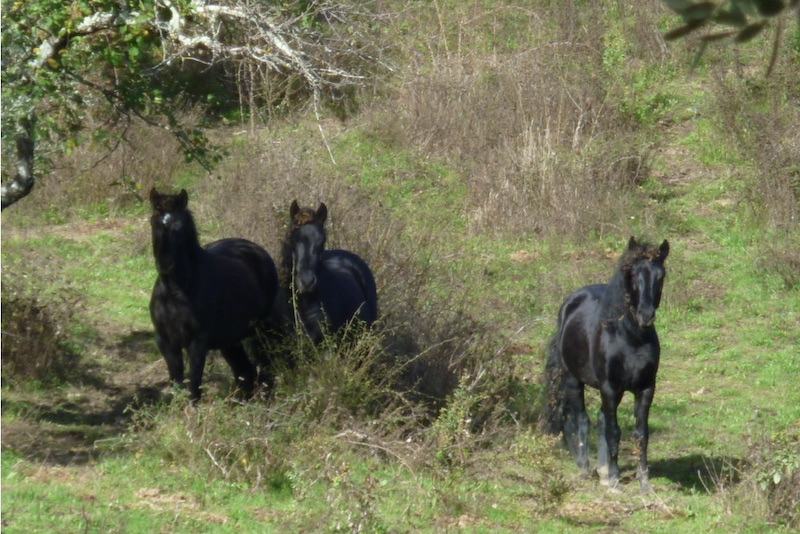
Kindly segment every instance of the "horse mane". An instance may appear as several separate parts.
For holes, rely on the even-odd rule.
[[[199,241],[198,233],[192,212],[187,208],[178,209],[178,215],[181,217],[184,230],[183,234],[191,251],[192,250],[198,250],[202,248]]]
[[[606,303],[604,315],[607,318],[618,319],[623,317],[630,308],[631,302],[630,272],[635,264],[643,260],[652,262],[657,260],[661,254],[659,247],[648,243],[637,243],[632,247],[628,247],[619,259],[617,268],[611,280],[607,285],[604,299]]]
[[[303,207],[291,218],[281,244],[281,257],[279,269],[279,282],[281,286],[287,287],[291,284],[293,265],[292,251],[294,244],[293,238],[295,231],[305,224],[313,223],[315,220],[316,212],[311,208]]]
[[[661,252],[659,247],[648,243],[637,243],[635,247],[629,248],[624,252],[619,261],[618,270],[625,272],[630,272],[634,264],[643,259],[652,262],[657,260],[660,256]]]

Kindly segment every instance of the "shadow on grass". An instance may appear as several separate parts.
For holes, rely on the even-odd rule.
[[[728,484],[738,482],[738,470],[733,466],[741,466],[742,460],[729,457],[710,457],[698,454],[692,454],[684,457],[659,460],[649,462],[650,479],[664,478],[676,484],[686,493],[703,492],[714,492],[719,481],[723,480]]]
[[[2,423],[3,449],[10,449],[30,460],[60,465],[72,465],[85,463],[95,459],[125,432],[136,409],[163,401],[162,384],[144,384],[140,372],[142,355],[152,351],[153,333],[146,331],[130,332],[104,350],[112,363],[104,364],[79,357],[70,360],[70,369],[60,377],[63,383],[51,386],[45,383],[32,387],[20,385],[4,389],[1,404],[4,416]]]

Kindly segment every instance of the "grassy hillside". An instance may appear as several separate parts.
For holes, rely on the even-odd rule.
[[[104,159],[98,146],[81,145],[38,182],[33,194],[2,214],[2,528],[9,532],[586,532],[792,532],[798,527],[800,250],[798,162],[798,28],[785,31],[775,71],[764,78],[774,35],[769,32],[741,48],[715,42],[694,71],[688,69],[698,42],[665,43],[659,35],[676,23],[660,2],[548,3],[440,0],[388,3],[384,38],[391,67],[343,102],[331,102],[320,122],[302,106],[251,130],[249,118],[226,117],[210,133],[227,154],[210,176],[184,162],[173,138],[140,125],[129,131],[130,144]],[[154,184],[164,191],[186,187],[203,243],[226,235],[251,238],[277,257],[290,202],[329,205],[329,245],[355,250],[372,265],[379,287],[380,327],[351,347],[293,345],[299,368],[280,373],[274,397],[241,405],[231,400],[229,369],[218,355],[208,359],[203,402],[190,409],[184,395],[168,390],[166,367],[154,343],[147,306],[155,277],[145,196]],[[607,281],[630,236],[671,244],[664,295],[656,323],[663,349],[651,419],[650,466],[655,494],[640,497],[635,477],[632,398],[620,406],[622,494],[609,493],[595,480],[581,480],[567,452],[537,430],[544,352],[562,298],[585,284]],[[593,390],[586,397],[593,422],[600,400]]]

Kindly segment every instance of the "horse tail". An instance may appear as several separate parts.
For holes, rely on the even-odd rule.
[[[557,435],[563,431],[563,416],[565,401],[566,370],[563,365],[559,349],[558,334],[554,334],[548,344],[544,378],[545,382],[543,405],[543,409],[540,419],[540,428],[547,434]]]

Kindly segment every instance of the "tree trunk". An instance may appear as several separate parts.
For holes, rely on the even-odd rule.
[[[28,195],[33,188],[35,181],[33,169],[34,153],[33,131],[35,120],[31,115],[20,119],[15,137],[16,141],[16,175],[0,187],[0,194],[2,202],[2,210]]]

